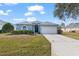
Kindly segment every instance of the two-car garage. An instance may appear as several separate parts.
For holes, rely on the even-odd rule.
[[[56,34],[57,32],[57,27],[53,26],[41,26],[40,28],[40,32],[43,34]]]
[[[43,34],[57,34],[57,27],[59,26],[55,25],[51,25],[53,24],[49,25],[51,24],[47,25],[40,25],[40,33]]]

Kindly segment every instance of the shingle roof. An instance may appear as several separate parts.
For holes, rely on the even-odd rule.
[[[34,24],[45,25],[58,25],[50,22],[46,22],[36,21],[31,22],[25,21],[26,22],[21,22],[16,24]]]
[[[40,25],[57,25],[57,24],[49,22],[41,22]]]

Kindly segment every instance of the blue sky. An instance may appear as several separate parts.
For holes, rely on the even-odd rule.
[[[14,4],[10,3],[12,4],[8,3],[0,3],[0,20],[3,20],[8,22],[15,23],[25,21],[48,21],[54,23],[60,24],[61,22],[61,21],[57,19],[59,18],[54,17],[55,4],[51,3],[39,3],[41,4],[37,3],[12,3]]]

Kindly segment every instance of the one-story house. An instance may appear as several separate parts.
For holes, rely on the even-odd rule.
[[[57,33],[57,29],[58,25],[50,22],[44,22],[36,21],[30,22],[24,21],[26,22],[21,22],[14,25],[15,30],[32,30],[33,32],[45,34],[56,34]]]
[[[62,28],[63,31],[66,32],[71,32],[72,31],[79,32],[79,23],[72,23],[68,25],[67,26]]]

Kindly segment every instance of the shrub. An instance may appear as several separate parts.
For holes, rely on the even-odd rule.
[[[12,34],[33,34],[33,31],[29,30],[15,30],[17,31],[13,31]]]
[[[2,30],[4,32],[12,32],[14,29],[13,25],[9,24],[11,23],[5,23],[7,24],[3,25]]]
[[[2,33],[2,30],[0,30],[0,33]]]
[[[74,33],[77,31],[73,30],[74,31],[70,31]]]
[[[60,29],[58,29],[58,34],[62,34],[62,30]]]

